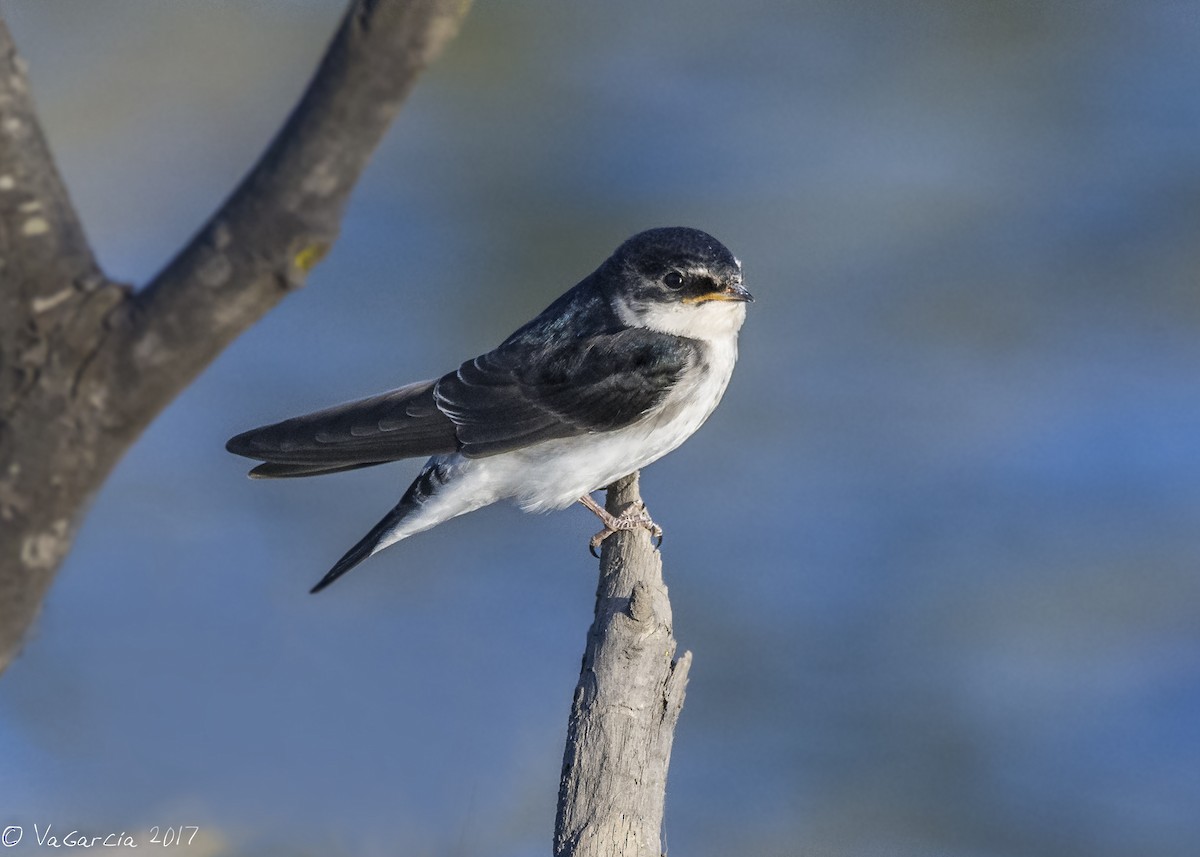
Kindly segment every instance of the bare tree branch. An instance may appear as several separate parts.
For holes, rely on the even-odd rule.
[[[139,433],[226,345],[298,285],[335,240],[347,197],[365,164],[424,68],[456,33],[470,0],[354,0],[299,105],[253,170],[187,247],[141,292],[134,294],[101,276],[52,163],[27,92],[27,84],[7,31],[0,27],[0,207],[0,411],[0,671],[13,659],[70,544],[89,500]]]
[[[675,726],[684,700],[691,653],[686,651],[677,661],[668,591],[663,582],[661,558],[644,529],[609,536],[602,549],[596,607],[569,721],[554,839],[554,857],[659,857],[666,782]],[[641,502],[636,472],[609,487],[605,505],[614,516]]]
[[[90,294],[105,284],[47,145],[29,91],[24,61],[18,56],[7,27],[0,20],[0,429],[7,435],[7,416],[53,372],[53,364],[76,360],[80,309]],[[5,474],[0,472],[0,521],[6,519]],[[112,299],[119,300],[124,294],[116,289]]]
[[[30,94],[24,61],[19,58],[6,25],[0,20],[0,245],[3,249],[3,286],[0,295],[4,312],[0,314],[0,327],[6,341],[28,321],[34,301],[43,314],[68,299],[67,294],[53,291],[57,281],[66,283],[98,277],[99,271],[42,132]],[[57,277],[39,275],[51,270]],[[5,377],[0,383],[11,383],[11,377]],[[34,271],[40,276],[23,276]]]
[[[83,444],[89,428],[73,410],[71,399],[76,373],[102,336],[102,320],[112,307],[126,298],[127,292],[103,279],[50,153],[31,98],[24,62],[19,58],[7,27],[0,21],[0,671],[6,666],[39,606],[53,574],[66,551],[75,516],[64,514],[61,496],[91,494],[83,475],[96,465],[92,450]]]

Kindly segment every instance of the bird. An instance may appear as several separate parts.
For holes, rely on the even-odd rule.
[[[502,500],[514,501],[524,512],[548,512],[580,502],[599,517],[605,527],[588,542],[592,552],[613,532],[645,528],[661,542],[662,531],[641,507],[614,517],[592,499],[591,494],[675,450],[705,422],[724,395],[737,359],[739,333],[753,298],[743,285],[741,262],[713,236],[692,227],[665,227],[639,232],[621,244],[599,267],[497,346],[442,376],[244,432],[227,441],[227,451],[262,462],[249,471],[252,478],[304,477],[352,470],[415,457],[429,458],[398,503],[310,589],[318,593],[372,554],[452,518]]]

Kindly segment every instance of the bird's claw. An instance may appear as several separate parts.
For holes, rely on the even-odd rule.
[[[656,548],[661,546],[663,539],[663,530],[650,517],[643,506],[639,511],[630,510],[617,517],[609,515],[607,519],[602,519],[605,525],[604,529],[594,535],[589,542],[589,552],[598,559],[600,555],[597,550],[604,540],[618,532],[629,531],[640,528],[644,528],[650,532],[652,538],[656,539]]]

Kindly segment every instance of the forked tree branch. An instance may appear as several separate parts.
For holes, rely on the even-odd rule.
[[[334,241],[351,188],[421,72],[456,32],[470,0],[354,0],[298,106],[256,166],[198,234],[150,284],[137,294],[102,277],[52,162],[31,101],[24,72],[6,29],[0,26],[0,259],[0,479],[0,671],[13,659],[71,542],[88,503],[119,458],[157,414],[196,377],[221,350],[296,287]]]
[[[662,577],[661,557],[645,529],[611,535],[603,544],[594,621],[589,631],[580,677],[573,700],[561,780],[554,843],[554,857],[658,857],[668,769],[675,727],[683,704],[691,652],[675,659],[677,644],[673,636],[671,607]],[[615,516],[641,503],[636,473],[613,484],[607,492],[606,509]]]

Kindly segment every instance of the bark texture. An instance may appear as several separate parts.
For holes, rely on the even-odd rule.
[[[24,70],[6,27],[0,21],[0,671],[15,657],[94,493],[141,431],[235,338],[299,285],[336,239],[344,207],[358,176],[420,74],[456,32],[470,0],[354,0],[303,97],[258,163],[198,234],[145,288],[137,291],[111,281],[99,270],[41,132]]]
[[[570,717],[560,790],[554,845],[555,857],[658,857],[668,769],[675,727],[683,703],[691,653],[687,651],[676,661],[671,609],[662,575],[661,557],[646,531],[641,529],[612,535],[603,544],[594,621],[590,629]],[[641,503],[636,472],[609,487],[605,508],[615,515]]]

